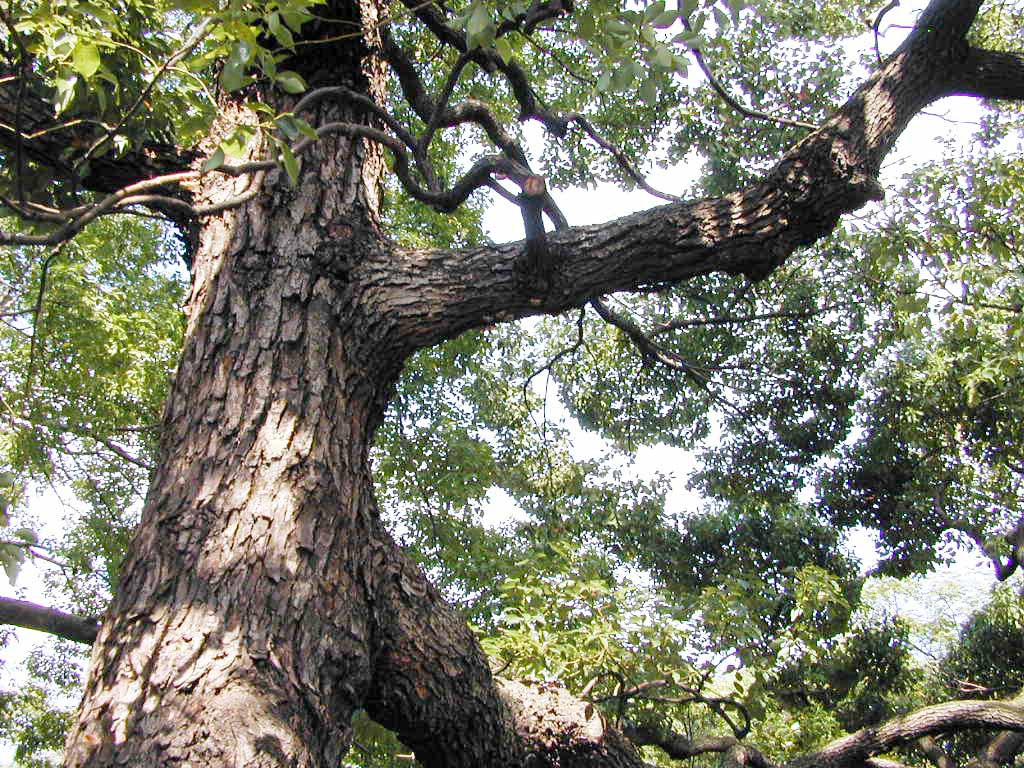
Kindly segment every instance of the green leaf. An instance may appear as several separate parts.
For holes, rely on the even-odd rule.
[[[624,62],[612,75],[611,80],[611,84],[614,89],[620,91],[624,90],[630,87],[634,81],[640,66],[635,62]]]
[[[21,567],[25,559],[25,553],[23,549],[17,546],[0,544],[0,564],[4,569],[8,577],[10,584],[14,586]]]
[[[675,11],[666,11],[654,19],[653,26],[659,29],[667,29],[675,24],[679,14]]]
[[[100,67],[101,60],[99,49],[94,44],[90,43],[79,42],[74,49],[72,56],[72,67],[79,74],[86,78],[92,77]]]
[[[66,111],[74,100],[78,75],[73,74],[69,74],[56,78],[55,83],[57,94],[57,98],[55,102],[55,113],[59,115]]]
[[[297,185],[301,168],[300,160],[295,155],[292,150],[287,144],[281,143],[279,146],[282,163],[287,173],[291,186],[294,187]]]
[[[303,24],[313,18],[311,14],[304,10],[286,10],[282,8],[281,12],[281,16],[287,26],[294,32],[300,32]]]
[[[299,94],[305,92],[308,87],[305,81],[297,72],[286,70],[278,73],[274,81],[284,90],[288,93],[293,94]]]
[[[593,14],[589,12],[581,12],[577,22],[577,34],[583,39],[588,39],[592,38],[596,30],[596,24]]]
[[[657,102],[657,88],[653,78],[647,78],[641,86],[639,93],[642,101],[649,106],[654,106]]]
[[[276,78],[278,72],[277,63],[274,56],[268,51],[261,51],[258,56],[259,61],[259,65],[265,75],[272,79]]]
[[[503,37],[495,40],[494,45],[496,51],[501,58],[503,62],[508,63],[512,60],[513,52],[511,44]]]
[[[18,529],[13,533],[14,537],[18,538],[31,545],[36,545],[38,542],[37,534],[31,528],[23,527]]]
[[[287,26],[281,23],[281,18],[278,12],[274,11],[266,17],[267,26],[271,33],[279,43],[290,50],[294,50],[294,39],[291,32]]]
[[[674,69],[674,60],[675,58],[669,50],[664,46],[659,45],[655,53],[653,63],[656,67],[667,70]]]
[[[304,119],[297,117],[293,117],[292,122],[294,126],[298,130],[301,135],[313,140],[318,140],[319,137],[314,128]]]
[[[643,14],[643,21],[646,23],[651,23],[665,12],[666,6],[664,0],[657,0],[645,8]]]
[[[247,83],[249,79],[245,74],[244,65],[229,59],[225,64],[221,73],[221,85],[224,90],[228,92],[233,92],[241,88]]]
[[[608,19],[604,25],[605,30],[610,33],[616,35],[631,35],[635,29],[632,25],[616,19]]]
[[[221,167],[225,160],[225,152],[222,147],[218,147],[210,157],[204,163],[202,168],[203,172],[209,172]]]
[[[496,29],[492,21],[486,5],[482,2],[473,3],[466,25],[467,44],[470,49],[487,46],[493,40]]]
[[[294,118],[290,112],[277,117],[274,122],[287,140],[292,141],[296,139],[299,135],[298,129],[294,122]]]
[[[255,129],[250,126],[242,125],[238,125],[235,129],[226,139],[221,142],[220,146],[227,155],[233,157],[240,157],[245,153],[246,147],[249,141],[255,133]]]

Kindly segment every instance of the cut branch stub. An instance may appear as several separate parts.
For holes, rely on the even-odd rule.
[[[524,224],[525,242],[522,256],[518,265],[520,272],[531,291],[542,297],[550,288],[554,265],[553,261],[552,250],[546,236],[543,218],[547,196],[547,187],[543,177],[531,174],[519,181],[522,191],[517,198]]]

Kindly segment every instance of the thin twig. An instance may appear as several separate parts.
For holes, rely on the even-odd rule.
[[[820,126],[814,124],[774,115],[745,106],[732,96],[714,74],[700,49],[694,46],[688,46],[689,50],[714,91],[732,108],[746,117],[773,122],[785,126],[802,128],[816,131]],[[692,33],[692,27],[687,19],[682,19],[683,26]]]
[[[880,52],[880,26],[884,16],[900,5],[900,0],[890,0],[892,1],[879,11],[873,23],[874,43],[877,61],[880,66],[883,62],[883,58]]]
[[[64,562],[42,553],[43,548],[36,544],[20,539],[0,539],[0,546],[6,545],[24,549],[32,558],[45,561],[64,569],[71,568],[70,564]]]
[[[48,274],[50,267],[63,248],[64,243],[59,243],[44,259],[41,267],[40,280],[35,302],[32,310],[33,320],[33,330],[30,342],[29,357],[23,395],[26,402],[30,400],[31,396],[36,362],[38,351],[42,310],[48,279]]]
[[[648,337],[640,327],[630,319],[615,312],[601,298],[593,298],[590,304],[602,319],[625,333],[645,359],[659,363],[670,369],[681,373],[702,388],[706,388],[709,382],[708,378],[700,374],[690,362],[676,353],[665,350]]]

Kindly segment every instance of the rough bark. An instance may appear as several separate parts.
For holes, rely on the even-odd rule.
[[[905,44],[822,129],[798,144],[757,186],[720,199],[672,205],[606,224],[561,232],[548,238],[556,258],[542,291],[522,261],[522,244],[457,251],[411,251],[398,248],[380,233],[377,209],[382,163],[379,148],[337,133],[314,146],[295,190],[275,171],[246,205],[205,220],[199,235],[184,351],[165,412],[158,465],[114,601],[94,647],[92,668],[77,724],[68,739],[67,765],[337,766],[349,744],[351,715],[360,706],[399,734],[425,766],[640,765],[633,746],[586,705],[559,689],[496,684],[468,627],[395,545],[381,524],[372,491],[368,447],[403,364],[414,351],[479,326],[542,312],[560,312],[601,294],[718,271],[765,277],[796,249],[829,233],[843,214],[880,195],[876,178],[882,159],[908,121],[926,104],[957,89],[1002,89],[963,41],[979,3],[940,0]],[[334,44],[293,65],[314,85],[336,84],[377,96],[379,66],[357,39],[327,31]],[[380,0],[336,1],[324,16],[370,28],[384,6]],[[189,191],[199,205],[235,197],[248,181],[210,175]],[[344,104],[324,102],[311,122],[369,120]]]
[[[337,766],[348,745],[351,715],[366,695],[372,675],[371,637],[377,620],[372,600],[372,562],[366,558],[375,517],[367,454],[370,436],[382,413],[388,381],[380,371],[396,363],[370,360],[357,340],[373,337],[372,320],[359,312],[347,270],[359,253],[359,237],[346,252],[326,254],[318,247],[325,236],[368,231],[376,226],[380,156],[361,141],[336,136],[319,144],[307,162],[303,183],[292,190],[278,172],[267,178],[264,190],[245,206],[204,223],[195,257],[193,290],[189,300],[187,340],[165,413],[159,462],[117,592],[93,652],[92,668],[77,726],[68,738],[68,765]],[[249,180],[210,176],[193,193],[207,205],[237,195]],[[333,51],[352,85],[368,88],[359,50],[350,45]],[[341,106],[323,105],[319,120],[339,119]],[[353,7],[338,7],[339,12],[358,18]]]
[[[819,766],[823,768],[844,768],[861,765],[870,758],[919,739],[958,729],[982,729],[1019,732],[1024,730],[1024,708],[1014,701],[957,701],[927,707],[902,717],[893,719],[876,728],[866,728],[833,742],[821,751],[792,763],[792,768]]]

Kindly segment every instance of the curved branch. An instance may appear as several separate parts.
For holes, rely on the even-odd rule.
[[[630,161],[626,155],[621,149],[602,137],[586,117],[578,113],[574,113],[566,118],[572,123],[579,125],[587,135],[600,147],[612,155],[619,165],[633,181],[638,186],[652,196],[668,201],[677,202],[683,200],[678,196],[659,191],[650,185],[644,176]]]
[[[921,22],[897,50],[828,121],[789,150],[761,180],[746,189],[714,199],[676,203],[602,224],[549,233],[548,240],[555,257],[550,285],[541,298],[515,269],[523,244],[403,253],[400,260],[382,252],[386,267],[364,262],[376,306],[389,306],[395,344],[415,350],[491,322],[496,317],[510,319],[577,308],[604,294],[669,284],[712,273],[741,274],[756,282],[772,273],[797,250],[833,232],[841,216],[883,196],[877,178],[884,158],[911,119],[930,103],[953,92],[962,82],[969,51],[963,39],[977,12],[978,0],[934,0]]]
[[[874,41],[877,63],[881,66],[883,59],[880,49],[880,30],[881,24],[885,16],[891,11],[900,5],[900,0],[890,0],[890,2],[878,12],[872,25],[874,36]]]
[[[1017,732],[1009,731],[997,735],[986,747],[982,753],[968,764],[968,768],[999,768],[1012,764],[1015,757],[1024,750],[1024,732]]]
[[[649,725],[637,725],[624,728],[623,733],[636,746],[657,746],[672,759],[683,760],[710,753],[724,753],[739,744],[737,739],[727,736],[690,739],[678,733],[666,732]]]
[[[703,387],[707,385],[707,379],[699,374],[690,362],[678,355],[662,348],[652,340],[632,321],[628,318],[615,312],[600,298],[593,298],[590,303],[600,317],[606,322],[616,327],[624,333],[642,355],[645,360],[658,363],[672,370],[683,374],[697,385]]]
[[[936,768],[958,768],[957,764],[939,744],[930,736],[924,736],[917,740],[917,745],[922,752]]]
[[[794,766],[814,765],[835,768],[858,765],[868,758],[928,736],[974,729],[1024,732],[1024,706],[1012,702],[970,700],[949,702],[924,708],[906,716],[893,719],[877,728],[867,728],[834,741],[818,752],[793,762]]]
[[[0,624],[8,624],[51,634],[80,643],[91,644],[95,641],[100,625],[97,619],[89,617],[81,617],[25,601],[0,596]]]

